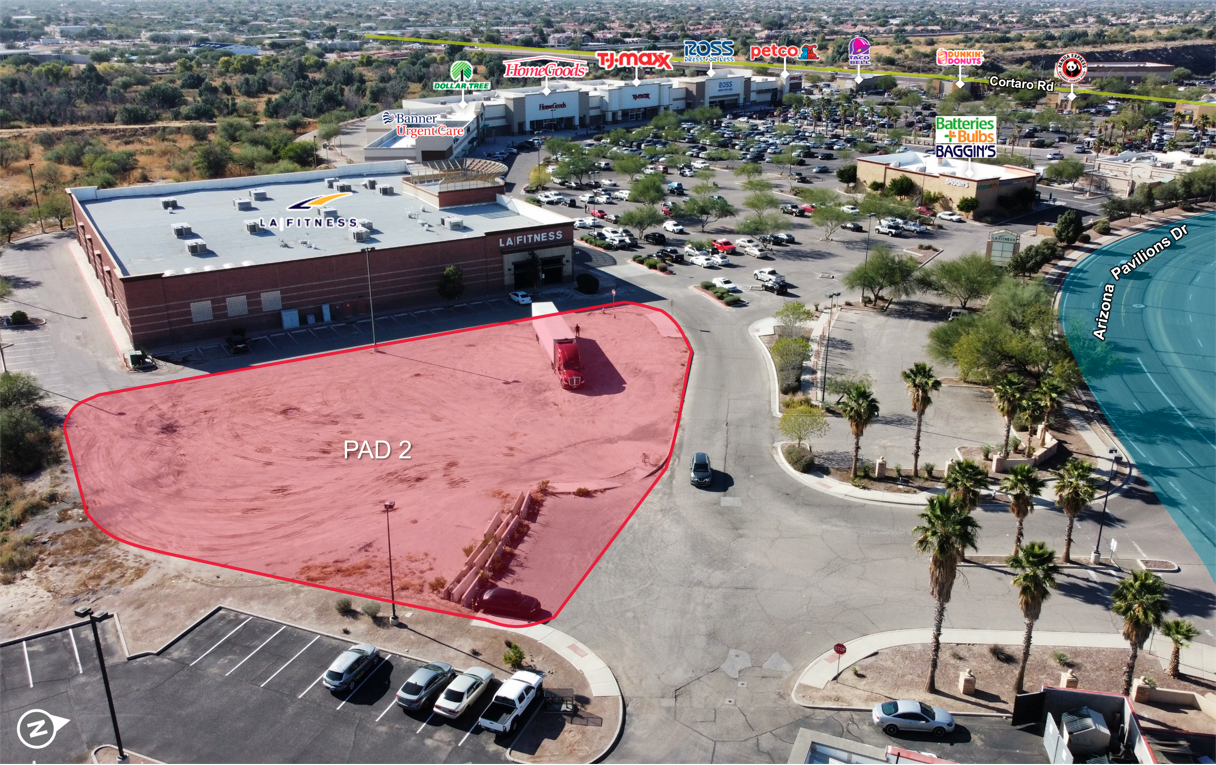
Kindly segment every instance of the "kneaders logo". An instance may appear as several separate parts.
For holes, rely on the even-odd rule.
[[[820,60],[816,44],[798,46],[792,45],[754,45],[749,48],[749,58],[754,61],[771,57],[792,58],[803,60]]]
[[[437,81],[432,83],[432,88],[437,91],[444,90],[489,90],[492,85],[488,82],[472,82],[474,71],[472,64],[467,61],[455,61],[450,66],[449,73],[452,81],[446,82]]]
[[[734,40],[683,40],[684,49],[683,60],[686,63],[734,63]]]
[[[983,64],[984,51],[980,50],[967,50],[945,49],[939,48],[936,53],[936,61],[939,66],[979,66]]]
[[[996,156],[997,120],[996,116],[937,116],[935,120],[935,138],[934,155],[938,158],[990,158]]]
[[[871,62],[870,52],[871,46],[867,39],[860,37],[855,37],[849,42],[848,50],[849,66],[868,66]]]
[[[505,71],[504,76],[508,78],[524,78],[537,79],[546,77],[560,79],[575,79],[585,77],[589,71],[587,64],[582,60],[566,58],[540,56],[536,57],[504,61]],[[549,62],[539,66],[534,62]]]
[[[359,224],[357,219],[325,216],[307,217],[259,218],[258,223],[263,228],[272,228],[282,230],[293,228],[309,229],[326,228],[357,228]],[[312,197],[302,200],[290,205],[285,209],[298,211],[305,210],[325,209],[325,205],[333,201],[354,195],[350,192],[337,192]]]

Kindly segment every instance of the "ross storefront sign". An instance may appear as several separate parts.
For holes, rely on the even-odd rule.
[[[720,93],[727,91],[734,91],[734,80],[720,80],[717,84],[717,91]]]

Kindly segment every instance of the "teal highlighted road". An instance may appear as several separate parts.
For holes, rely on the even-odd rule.
[[[1065,279],[1059,313],[1070,345],[1094,397],[1135,464],[1216,580],[1216,212],[1119,239],[1087,256]],[[1110,270],[1123,265],[1117,277]]]

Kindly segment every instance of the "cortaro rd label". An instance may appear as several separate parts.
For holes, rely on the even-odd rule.
[[[596,55],[597,61],[601,68],[608,70],[619,68],[644,67],[657,69],[672,70],[671,53],[663,51],[598,51]]]

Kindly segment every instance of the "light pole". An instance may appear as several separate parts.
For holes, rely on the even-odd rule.
[[[97,624],[109,616],[104,612],[96,615],[90,607],[85,606],[75,610],[77,616],[88,616],[98,658],[112,726],[118,751],[117,763],[128,763],[129,759],[126,754],[122,742],[115,709],[102,647],[98,631]]]
[[[864,263],[868,263],[868,257],[870,249],[870,239],[874,221],[876,216],[875,213],[870,213],[866,216],[869,220],[869,225],[867,229],[867,239],[865,259]]]
[[[833,318],[835,298],[840,296],[841,292],[831,292],[826,295],[830,300],[829,315],[825,330],[823,345],[823,354],[824,358],[823,371],[821,382],[821,403],[826,404],[826,383],[828,371],[828,357],[830,346],[831,323]]]
[[[28,166],[31,180],[31,184],[35,199],[36,207],[38,211],[40,228],[42,233],[45,234],[45,229],[43,217],[41,209],[34,177],[34,163],[30,162]]]
[[[371,323],[373,352],[378,352],[376,345],[376,331],[374,309],[374,301],[372,291],[372,282],[370,270],[370,252],[374,250],[374,247],[361,248],[365,255],[365,262],[367,273],[368,289],[369,307],[371,318]]]
[[[1095,548],[1091,554],[1091,565],[1098,565],[1100,562],[1100,547],[1101,539],[1107,517],[1107,505],[1109,497],[1113,489],[1113,482],[1117,465],[1121,462],[1122,458],[1119,452],[1116,448],[1112,447],[1107,450],[1111,460],[1111,466],[1108,478],[1108,485],[1106,494],[1104,496],[1101,520],[1099,530],[1095,544]]]
[[[393,624],[398,623],[399,619],[396,611],[395,594],[395,585],[393,571],[391,544],[391,532],[390,515],[395,509],[395,501],[385,501],[383,510],[386,520],[386,527],[388,546],[388,553],[390,580],[390,599],[392,611],[391,620]]]

